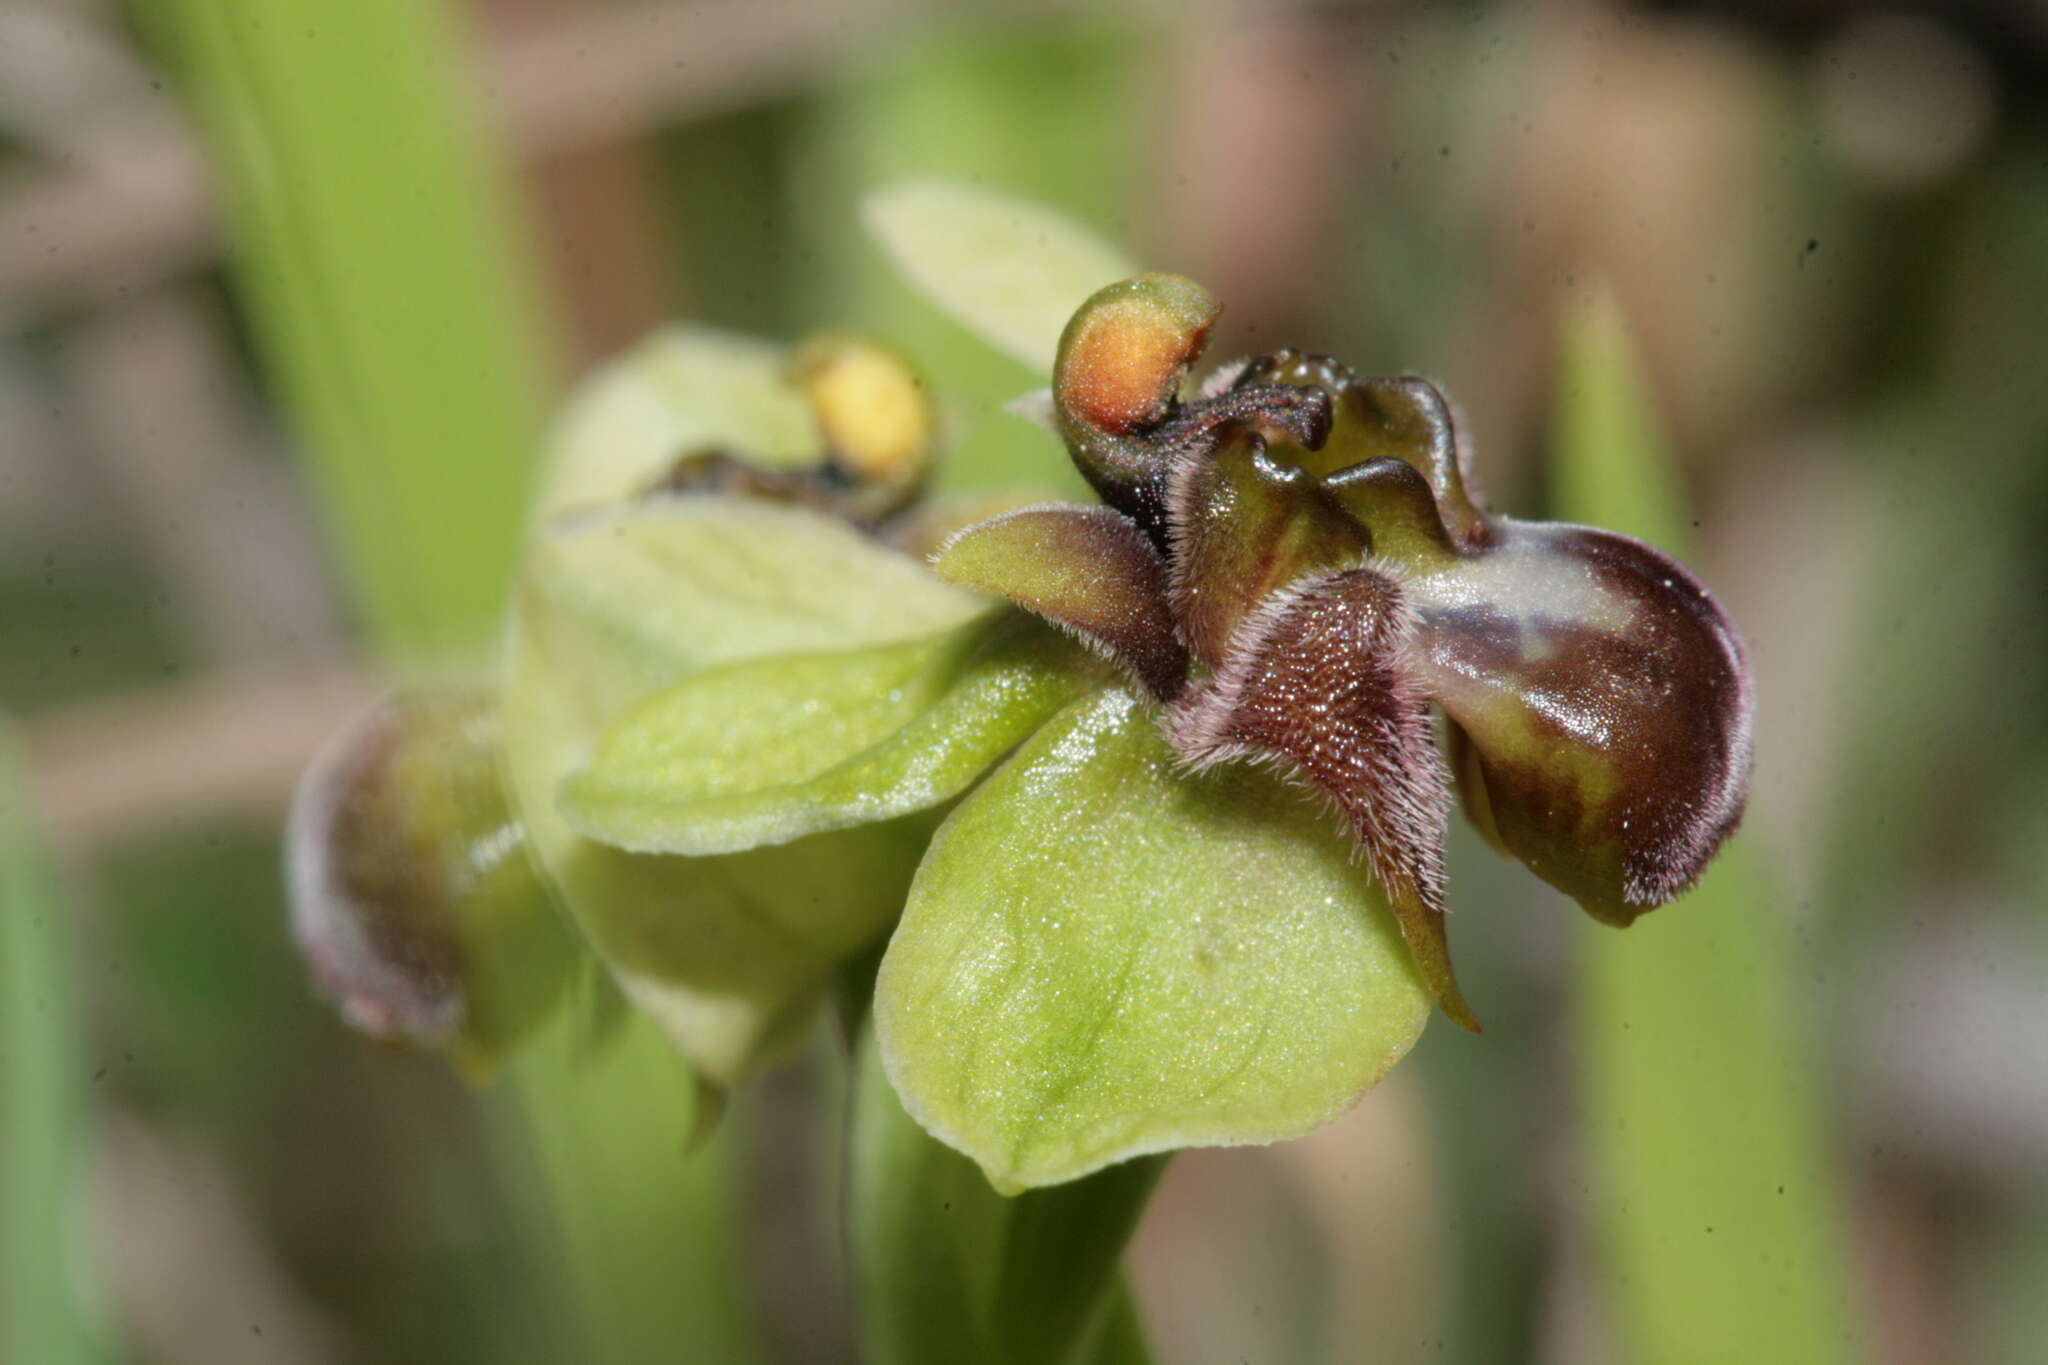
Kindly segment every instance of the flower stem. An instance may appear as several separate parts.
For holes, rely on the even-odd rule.
[[[867,1029],[856,1060],[851,1223],[862,1316],[862,1339],[869,1365],[923,1365],[972,1359],[1002,1365],[1146,1361],[1142,1332],[1115,1268],[1167,1159],[1147,1156],[1068,1184],[1004,1198],[970,1160],[930,1137],[904,1112],[881,1066],[872,1030]]]

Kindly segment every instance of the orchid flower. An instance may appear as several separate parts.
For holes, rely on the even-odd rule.
[[[1131,272],[1058,219],[927,186],[878,215],[923,234],[900,258],[1011,350],[1051,367],[1046,467],[1070,460],[1101,500],[1093,505],[930,495],[928,475],[945,426],[908,361],[844,335],[792,352],[692,328],[657,337],[595,382],[565,420],[516,593],[488,754],[503,784],[466,802],[470,817],[350,789],[410,767],[350,760],[310,782],[296,845],[302,937],[357,1017],[503,1049],[508,1028],[468,1029],[470,1000],[509,1026],[563,995],[564,968],[508,993],[471,968],[495,955],[467,941],[514,928],[532,942],[535,892],[482,894],[466,860],[422,857],[418,876],[364,877],[351,852],[415,848],[433,830],[487,830],[496,868],[523,847],[577,943],[670,1038],[707,1090],[736,1086],[797,1038],[831,990],[860,1001],[901,1108],[1008,1192],[1070,1180],[1144,1152],[1293,1138],[1337,1117],[1408,1051],[1435,1004],[1476,1029],[1450,967],[1443,848],[1454,786],[1485,836],[1608,923],[1621,925],[1686,888],[1740,818],[1749,764],[1751,696],[1741,649],[1722,611],[1681,565],[1625,536],[1492,516],[1476,497],[1451,409],[1426,380],[1362,378],[1332,359],[1289,350],[1227,364],[1189,387],[1219,304],[1192,280]],[[432,981],[410,987],[379,944],[428,943]],[[419,905],[435,908],[430,932],[402,932]]]
[[[1742,648],[1724,613],[1688,570],[1656,550],[1616,533],[1492,517],[1471,493],[1452,410],[1426,379],[1364,379],[1330,358],[1286,351],[1225,366],[1188,402],[1177,395],[1220,309],[1205,289],[1185,278],[1149,274],[1106,287],[1081,305],[1062,337],[1053,384],[1058,431],[1104,507],[1027,507],[960,531],[936,559],[942,577],[1002,594],[1115,659],[1163,713],[1166,737],[1191,770],[1237,760],[1269,761],[1324,795],[1387,895],[1430,991],[1450,1018],[1478,1030],[1455,982],[1446,942],[1443,849],[1453,781],[1480,831],[1604,922],[1620,926],[1689,888],[1740,819],[1749,777],[1751,694]],[[1439,705],[1455,773],[1442,761],[1427,713]]]

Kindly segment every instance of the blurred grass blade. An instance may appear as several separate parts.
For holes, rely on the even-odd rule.
[[[385,643],[405,649],[474,642],[495,622],[517,553],[532,450],[549,396],[537,294],[511,214],[511,192],[462,79],[467,55],[446,0],[263,0],[172,0],[162,14],[199,104],[231,222],[236,280],[255,322],[256,339],[308,453],[359,610]]]
[[[1124,255],[1078,222],[1039,204],[962,182],[925,178],[896,184],[871,193],[863,204],[863,220],[901,270],[957,321],[1038,373],[1050,374],[1059,337],[1074,309],[1096,289],[1138,272]]]
[[[67,919],[55,893],[52,871],[39,846],[30,809],[30,789],[10,731],[0,722],[0,1361],[74,1365],[109,1358],[85,1287],[76,1278],[89,1262],[76,1240],[82,1212],[78,1176],[89,1145],[84,1129],[83,1085],[88,1072],[77,1046]]]
[[[1848,1315],[1836,1196],[1825,1149],[1809,1038],[1796,996],[1797,963],[1788,907],[1750,843],[1737,837],[1691,894],[1623,932],[1588,925],[1582,962],[1581,1017],[1587,1170],[1596,1196],[1602,1280],[1618,1335],[1615,1357],[1645,1365],[1706,1360],[1821,1365],[1858,1355]],[[1662,447],[1653,410],[1615,300],[1600,293],[1566,320],[1553,457],[1557,516],[1622,531],[1685,557],[1688,521],[1677,472]]]

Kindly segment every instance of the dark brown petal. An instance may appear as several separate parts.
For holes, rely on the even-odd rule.
[[[1364,529],[1306,472],[1271,460],[1264,439],[1251,431],[1239,430],[1210,456],[1190,459],[1175,471],[1168,493],[1169,584],[1175,619],[1193,655],[1211,668],[1219,666],[1235,629],[1254,606],[1272,593],[1313,572],[1354,566],[1364,561],[1372,548]]]
[[[938,575],[958,584],[1000,594],[1057,625],[1129,671],[1155,696],[1167,700],[1178,693],[1187,671],[1187,655],[1167,616],[1165,567],[1152,543],[1132,521],[1108,507],[1046,504],[1008,512],[959,531],[943,545],[933,561]]]
[[[1415,622],[1394,579],[1374,566],[1312,576],[1269,596],[1239,625],[1213,678],[1194,686],[1168,711],[1168,736],[1176,749],[1195,768],[1240,758],[1273,760],[1331,799],[1385,892],[1425,982],[1445,1014],[1469,1030],[1480,1028],[1454,981],[1445,932],[1443,850],[1449,808],[1448,779],[1431,737],[1426,700],[1409,679],[1406,658]]]
[[[1586,528],[1503,521],[1494,549],[1409,582],[1421,620],[1416,674],[1464,736],[1460,777],[1475,824],[1602,921],[1623,925],[1688,888],[1740,819],[1750,767],[1752,695],[1742,648],[1720,607],[1689,572],[1665,555],[1627,537]]]

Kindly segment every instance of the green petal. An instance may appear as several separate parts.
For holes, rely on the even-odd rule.
[[[837,960],[879,934],[899,908],[927,831],[917,818],[803,839],[782,848],[710,860],[628,855],[580,838],[554,805],[560,780],[585,764],[604,726],[646,695],[708,666],[778,653],[854,647],[922,636],[986,610],[983,602],[938,581],[922,565],[825,516],[795,507],[707,497],[672,497],[562,520],[537,538],[521,581],[508,655],[503,702],[509,777],[529,838],[559,894],[629,995],[653,1015],[701,1072],[728,1084],[757,1062],[815,994]]]
[[[1334,1118],[1383,1075],[1419,1036],[1429,1003],[1390,914],[1336,831],[1277,777],[1240,766],[1194,777],[1180,775],[1148,709],[1117,688],[1069,707],[955,810],[932,844],[879,974],[874,1011],[888,1072],[909,1112],[935,1136],[973,1157],[1002,1191],[1067,1181],[1133,1155],[1187,1146],[1257,1143],[1298,1136]]]
[[[725,449],[756,463],[783,466],[815,462],[821,439],[811,404],[790,378],[788,353],[778,345],[702,327],[678,326],[659,331],[595,372],[571,397],[553,434],[538,509],[543,517],[573,508],[609,505],[628,499],[655,482],[679,456],[706,449]]]
[[[1037,204],[959,182],[929,179],[901,183],[870,194],[863,207],[864,222],[902,271],[943,310],[980,337],[1042,374],[1051,371],[1060,335],[1074,309],[1096,289],[1136,272],[1121,253],[1079,223]]]
[[[606,733],[590,768],[565,784],[560,803],[571,824],[588,837],[631,851],[703,855],[738,851],[932,808],[953,798],[1101,675],[1077,648],[1021,614],[1007,612],[933,636],[869,649],[754,660],[693,676],[636,707]]]
[[[600,724],[653,689],[697,669],[740,659],[907,639],[957,624],[986,609],[984,600],[939,581],[924,564],[875,541],[842,521],[802,507],[738,498],[676,494],[561,519],[536,539],[523,578],[528,599],[581,637],[593,656],[587,663],[607,677],[582,680],[602,694],[591,699]]]

